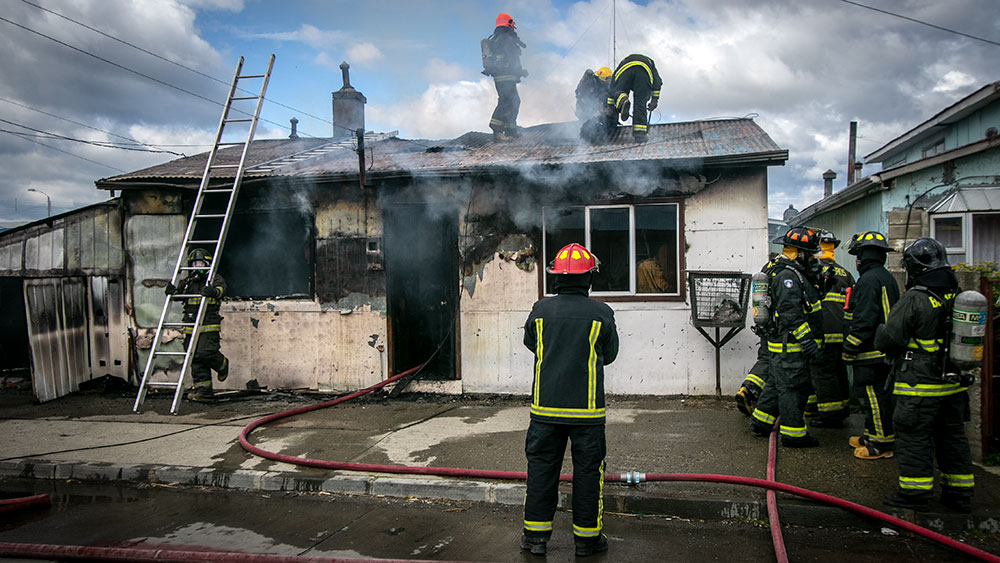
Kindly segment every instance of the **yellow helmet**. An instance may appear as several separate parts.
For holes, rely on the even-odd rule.
[[[602,67],[593,73],[601,80],[606,81],[612,74],[611,69],[607,67]]]

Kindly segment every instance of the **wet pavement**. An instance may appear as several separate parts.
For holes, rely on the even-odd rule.
[[[273,461],[247,453],[236,440],[243,426],[262,416],[319,402],[331,398],[284,394],[213,404],[183,402],[179,415],[170,415],[168,397],[148,398],[143,413],[132,413],[132,396],[74,395],[37,406],[28,395],[0,391],[0,432],[3,437],[0,478],[30,477],[38,480],[191,485],[259,493],[324,492],[371,498],[415,498],[489,503],[516,513],[510,523],[517,530],[517,513],[523,500],[523,482],[327,470]],[[447,397],[403,394],[399,399],[370,396],[265,425],[249,436],[257,447],[286,455],[354,463],[524,471],[523,443],[528,421],[526,397]],[[607,473],[700,473],[765,478],[768,440],[754,437],[747,431],[748,421],[728,400],[648,397],[609,397]],[[896,484],[896,460],[861,461],[852,457],[847,438],[862,431],[861,415],[853,414],[844,429],[812,429],[822,445],[806,450],[778,448],[777,481],[830,495],[905,518],[950,536],[973,530],[990,538],[1000,533],[1000,476],[995,468],[975,467],[976,491],[973,514],[959,514],[932,503],[931,512],[918,514],[886,508],[880,498]],[[736,519],[767,520],[764,489],[727,484],[667,481],[631,487],[612,482],[605,485],[606,511],[719,522]],[[877,531],[881,526],[869,518],[783,493],[778,493],[781,522],[798,526],[846,526]],[[568,508],[569,484],[563,484],[560,505]]]

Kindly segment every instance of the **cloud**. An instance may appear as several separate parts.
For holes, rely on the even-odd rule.
[[[345,32],[337,30],[322,30],[310,24],[302,24],[299,30],[283,32],[258,33],[246,34],[246,37],[266,39],[276,41],[299,42],[316,49],[328,49],[336,46],[344,42],[348,36]]]
[[[370,63],[379,60],[384,59],[385,55],[371,42],[352,43],[347,47],[346,54],[348,59],[360,64]]]

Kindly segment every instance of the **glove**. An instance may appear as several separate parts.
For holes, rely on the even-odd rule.
[[[800,346],[805,357],[810,360],[818,359],[820,354],[818,346],[813,338],[809,338],[804,340],[800,341]]]
[[[200,294],[206,297],[218,297],[219,293],[217,287],[209,285],[207,285],[201,289]]]
[[[165,295],[169,296],[174,294],[177,293],[177,288],[170,282],[168,282],[164,290],[165,294]]]
[[[657,108],[658,104],[658,99],[656,98],[651,98],[650,102],[648,103],[647,108],[648,111],[652,111]]]

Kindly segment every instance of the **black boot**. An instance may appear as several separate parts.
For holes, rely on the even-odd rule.
[[[951,493],[943,490],[939,500],[943,506],[955,511],[968,514],[972,512],[972,504],[970,495]]]
[[[810,448],[819,446],[819,441],[814,437],[808,434],[798,438],[792,438],[784,436],[781,439],[781,445],[785,447],[796,448]]]
[[[596,538],[581,538],[577,537],[575,540],[575,555],[581,557],[589,556],[598,553],[606,552],[608,549],[608,540],[606,535],[602,533]]]
[[[734,397],[738,410],[746,416],[751,416],[757,399],[756,394],[745,386],[741,386]]]
[[[538,555],[545,556],[547,549],[547,540],[540,538],[529,538],[526,534],[522,534],[520,542],[521,549],[530,551],[531,555]]]
[[[230,364],[228,358],[224,358],[224,362],[222,368],[217,371],[217,378],[220,383],[225,381],[228,377]]]
[[[884,504],[894,507],[907,509],[911,509],[917,511],[926,511],[929,507],[927,498],[923,495],[920,496],[903,494],[898,491],[894,491],[884,496]]]

